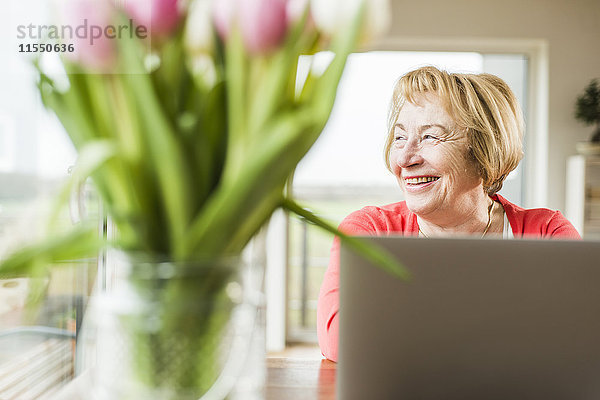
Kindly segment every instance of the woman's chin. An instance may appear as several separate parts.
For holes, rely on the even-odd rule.
[[[431,212],[437,209],[438,205],[433,201],[435,199],[430,199],[416,198],[410,194],[406,194],[405,200],[408,208],[411,212],[420,216],[426,215]]]

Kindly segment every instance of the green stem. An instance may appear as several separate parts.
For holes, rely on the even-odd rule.
[[[282,206],[289,211],[294,213],[304,218],[308,221],[337,236],[348,244],[352,249],[390,274],[403,280],[410,280],[411,274],[396,258],[385,249],[373,243],[368,241],[364,238],[360,238],[347,235],[337,229],[333,226],[302,207],[287,197],[283,202]]]

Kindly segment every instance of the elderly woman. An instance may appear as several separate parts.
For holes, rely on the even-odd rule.
[[[380,207],[366,207],[349,215],[340,225],[340,229],[349,234],[396,234],[424,237],[439,237],[453,235],[494,236],[503,237],[580,238],[570,222],[559,212],[546,209],[523,209],[497,194],[508,174],[517,167],[522,155],[523,118],[515,96],[505,82],[493,75],[448,73],[432,67],[424,67],[402,76],[395,85],[390,111],[388,136],[385,148],[385,157],[388,168],[396,177],[405,197],[405,201]],[[339,290],[339,239],[336,238],[332,247],[330,263],[320,291],[317,316],[318,339],[323,355],[337,362]]]

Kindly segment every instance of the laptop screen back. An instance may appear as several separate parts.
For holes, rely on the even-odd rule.
[[[338,399],[585,399],[600,398],[600,243],[579,241],[442,239],[424,239],[400,237],[368,237],[392,252],[412,273],[412,280],[404,282],[392,277],[342,245],[340,287],[340,333],[337,387]]]

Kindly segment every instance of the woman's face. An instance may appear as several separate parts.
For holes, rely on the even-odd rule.
[[[423,94],[415,99],[417,104],[406,102],[400,111],[394,129],[394,138],[390,151],[390,161],[392,169],[405,195],[408,208],[413,212],[422,217],[435,212],[459,210],[462,204],[472,204],[466,200],[482,193],[483,186],[475,164],[469,157],[468,144],[466,134],[457,128],[452,118],[445,110],[438,96],[433,94]]]

